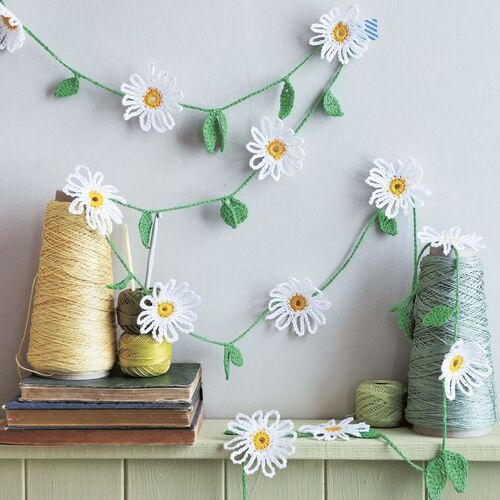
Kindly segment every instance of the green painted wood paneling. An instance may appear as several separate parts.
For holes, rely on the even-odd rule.
[[[125,489],[127,500],[224,500],[224,460],[182,460],[126,460],[125,467],[126,484]]]
[[[491,463],[481,462],[469,462],[468,486],[465,493],[461,494],[455,492],[452,485],[448,483],[442,496],[442,500],[496,500],[500,498],[500,464],[495,462]]]
[[[24,460],[19,459],[17,460],[0,460],[0,500],[24,500]]]
[[[257,473],[248,477],[248,494],[250,500],[324,500],[324,460],[290,460],[285,470],[277,470],[275,477],[270,480],[261,473]],[[241,500],[241,468],[230,461],[226,461],[226,500]]]
[[[26,500],[123,500],[124,494],[123,460],[87,460],[83,459],[63,460],[55,460],[27,460],[26,467]]]
[[[423,474],[412,469],[405,462],[383,461],[326,461],[326,499],[331,500],[422,500],[424,496]]]

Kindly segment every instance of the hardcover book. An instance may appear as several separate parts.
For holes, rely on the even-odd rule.
[[[114,369],[110,376],[102,379],[80,381],[60,380],[51,379],[32,375],[23,380],[20,386],[20,401],[27,401],[120,402],[173,402],[190,401],[201,380],[201,365],[197,363],[174,363],[166,374],[157,377],[145,378],[134,378],[123,375],[119,368]]]
[[[199,405],[190,427],[162,429],[153,428],[111,429],[6,429],[0,421],[0,444],[7,445],[194,445],[202,425],[204,417],[202,404]]]
[[[51,402],[26,402],[18,400],[14,400],[4,405],[8,429],[19,427],[28,428],[48,428],[52,427],[63,428],[75,428],[138,427],[143,428],[152,427],[156,428],[187,427],[191,425],[195,413],[202,400],[201,387],[199,386],[195,393],[192,401],[186,402],[163,402],[141,403],[136,402],[120,403],[113,403]]]

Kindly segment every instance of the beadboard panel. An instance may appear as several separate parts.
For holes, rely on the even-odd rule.
[[[127,460],[125,464],[125,473],[126,479],[125,492],[126,500],[224,500],[224,460],[180,460]]]
[[[442,496],[442,500],[479,500],[496,499],[500,498],[500,464],[496,462],[491,463],[481,462],[469,462],[468,485],[465,493],[462,494],[456,493],[449,481]]]
[[[31,459],[25,460],[0,460],[0,500],[224,500],[241,500],[241,469],[227,460],[215,459],[116,460],[72,459],[68,460],[52,459],[45,460]],[[259,473],[248,478],[249,498],[263,500],[340,500],[421,500],[425,499],[423,476],[399,461],[309,460],[291,460],[285,470],[280,471],[271,480]],[[457,494],[450,483],[447,486],[441,500],[497,500],[500,489],[500,462],[469,462],[469,484],[465,494]]]
[[[0,500],[24,500],[25,496],[24,491],[25,482],[24,477],[24,460],[19,459],[17,460],[0,460]]]
[[[26,489],[25,500],[124,500],[124,483],[123,460],[87,460],[83,459],[63,460],[26,460]]]
[[[267,478],[261,472],[248,477],[247,487],[249,499],[268,500],[324,500],[324,472],[325,462],[321,460],[295,460],[288,462],[286,469],[277,471],[276,475],[271,479]],[[226,500],[241,500],[242,496],[241,487],[241,468],[226,460],[226,481],[227,491]]]
[[[426,497],[424,493],[423,474],[412,469],[405,462],[371,461],[326,461],[326,499],[331,500],[364,500],[368,499],[373,500],[422,500]]]

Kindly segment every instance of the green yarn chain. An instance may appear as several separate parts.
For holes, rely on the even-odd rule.
[[[206,337],[195,332],[188,333],[190,336],[198,340],[223,347],[224,351],[223,358],[223,363],[225,375],[227,380],[229,379],[231,365],[238,367],[243,366],[244,360],[240,350],[235,344],[244,338],[260,323],[264,320],[268,313],[267,308],[260,312],[256,318],[249,326],[233,339],[229,341],[222,341]],[[367,233],[377,219],[378,215],[378,209],[369,218],[348,255],[338,268],[326,280],[319,289],[323,291],[330,287],[338,277],[348,266],[354,257],[358,252],[361,245],[365,239]],[[144,285],[135,277],[112,241],[107,236],[107,240],[110,245],[111,249],[128,274],[126,278],[111,287],[117,289],[125,288],[129,279],[133,279],[144,289]]]
[[[394,442],[382,432],[376,429],[372,428],[367,431],[359,434],[361,439],[380,439],[400,456],[402,460],[415,470],[424,474],[426,486],[428,491],[430,500],[439,500],[442,491],[448,478],[449,478],[457,492],[464,492],[467,484],[467,462],[464,457],[457,453],[451,452],[447,450],[442,450],[437,458],[433,460],[425,467],[419,465],[410,460]],[[242,496],[242,500],[247,500],[248,494],[247,475],[244,470],[244,462],[241,466]],[[297,432],[297,438],[308,438],[313,437],[312,433],[304,432]],[[233,431],[225,430],[224,435],[235,435]]]
[[[149,238],[144,237],[144,234],[150,233],[152,225],[152,216],[156,213],[163,213],[187,209],[215,203],[222,203],[221,210],[221,217],[228,225],[234,228],[245,220],[248,215],[248,209],[246,205],[235,197],[256,177],[258,172],[254,171],[245,178],[236,189],[225,195],[196,201],[192,203],[176,205],[174,206],[154,209],[150,209],[142,207],[129,203],[115,202],[125,207],[141,212],[142,214],[139,224],[139,230],[141,235],[141,239],[146,248],[149,248]],[[333,74],[329,79],[320,95],[307,111],[302,119],[294,129],[295,134],[300,131],[322,103],[324,95],[328,92],[339,76],[344,66],[340,64]],[[147,217],[147,224],[144,224],[143,217]]]
[[[282,83],[289,82],[289,78],[309,62],[318,51],[318,47],[309,54],[298,64],[284,75],[276,80],[260,88],[230,102],[218,108],[211,108],[203,107],[186,103],[181,103],[182,106],[188,109],[209,113],[215,111],[224,111],[246,101],[251,98],[267,91]],[[63,59],[27,26],[23,24],[24,30],[38,45],[54,59],[73,74],[73,78],[77,80],[83,79],[101,89],[122,97],[125,94],[119,90],[104,84],[82,73],[62,60]],[[61,92],[60,97],[73,95],[78,89],[71,93]],[[57,89],[68,84],[62,84],[68,80],[63,80]]]
[[[209,153],[214,153],[218,143],[220,151],[224,151],[228,127],[225,111],[267,91],[283,83],[283,87],[280,96],[280,107],[278,116],[282,119],[289,115],[294,105],[295,90],[289,81],[291,77],[311,60],[319,50],[319,46],[310,52],[307,56],[283,76],[260,88],[217,108],[211,108],[185,103],[179,103],[186,109],[208,113],[202,129],[202,133],[206,148]],[[23,25],[25,31],[41,48],[66,69],[71,72],[73,76],[60,82],[55,92],[55,96],[60,98],[75,95],[80,90],[80,80],[84,80],[101,89],[121,97],[125,95],[122,91],[104,84],[86,75],[68,64],[36,34],[28,26]],[[325,112],[332,116],[343,116],[339,106],[335,98],[328,89],[322,97]],[[333,112],[327,104],[332,98],[337,104],[338,112]]]
[[[466,459],[462,455],[446,450],[447,426],[447,401],[444,380],[441,384],[442,412],[442,440],[441,449],[437,457],[430,462],[423,468],[406,459],[397,447],[383,434],[374,430],[369,431],[374,435],[364,435],[363,437],[377,437],[382,439],[394,449],[412,467],[423,472],[428,495],[430,500],[439,500],[449,478],[457,493],[464,492],[467,486],[468,466]],[[390,309],[398,313],[398,326],[410,342],[413,337],[414,320],[413,316],[414,302],[418,285],[418,267],[424,253],[430,246],[430,244],[425,245],[419,253],[417,251],[416,210],[413,209],[414,266],[411,292],[401,301]],[[460,257],[457,249],[453,248],[456,264],[455,268],[456,278],[455,303],[453,308],[437,303],[422,319],[423,324],[428,327],[441,327],[453,318],[453,332],[452,345],[456,342],[458,335],[460,308]]]

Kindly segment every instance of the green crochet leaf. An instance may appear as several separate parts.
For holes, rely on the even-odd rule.
[[[414,327],[413,308],[414,303],[413,301],[413,297],[405,298],[404,300],[390,308],[390,312],[396,312],[398,316],[397,323],[400,330],[405,336],[408,340],[412,340]]]
[[[381,433],[378,431],[372,428],[371,427],[368,431],[360,433],[362,438],[371,439],[377,438],[380,437]]]
[[[278,115],[279,118],[282,119],[286,118],[292,110],[294,103],[295,92],[293,87],[287,78],[284,81],[284,85],[281,92],[280,97],[280,107]]]
[[[225,372],[226,380],[229,380],[230,369],[231,363],[236,366],[239,367],[243,366],[244,361],[240,349],[233,344],[229,343],[224,345],[224,368]]]
[[[208,115],[203,126],[203,136],[206,148],[210,154],[214,154],[218,139],[220,143],[220,150],[224,151],[227,133],[227,120],[222,110],[211,110]]]
[[[438,305],[433,307],[432,307],[430,311],[425,314],[422,320],[423,325],[427,327],[438,327],[442,326],[448,322],[450,318],[454,313],[454,309],[448,306],[444,305]]]
[[[227,120],[225,115],[222,110],[218,110],[217,115],[217,121],[220,139],[220,149],[222,153],[224,150],[227,133]]]
[[[342,111],[339,103],[337,99],[333,95],[329,89],[325,94],[323,98],[323,106],[324,110],[329,116],[338,117],[344,116]]]
[[[215,110],[210,111],[204,123],[203,128],[203,136],[206,148],[209,153],[212,154],[214,153],[217,141],[217,133],[218,125],[217,114]]]
[[[234,344],[230,344],[230,359],[233,365],[239,367],[243,366],[244,361],[241,353],[240,349],[235,346]]]
[[[151,238],[153,221],[153,217],[151,211],[145,211],[140,218],[138,227],[142,243],[144,247],[149,249],[151,244]]]
[[[397,222],[395,218],[389,219],[382,210],[378,210],[377,215],[377,220],[380,228],[383,233],[393,236],[398,234]]]
[[[230,368],[230,344],[226,344],[225,346],[224,344],[224,356],[223,361],[225,374],[226,380],[229,380]]]
[[[133,276],[129,274],[124,279],[115,284],[109,285],[107,285],[107,288],[117,290],[123,290],[133,278]]]
[[[248,215],[248,207],[244,203],[232,196],[224,199],[220,211],[220,215],[224,222],[228,225],[234,229],[240,224],[246,220]]]
[[[429,463],[425,469],[424,475],[425,477],[425,484],[428,492],[429,500],[440,500],[441,493],[446,485],[447,475],[445,460],[442,454],[441,454]]]
[[[73,95],[77,93],[79,89],[79,78],[75,76],[71,78],[63,80],[64,81],[60,82],[55,92],[55,97],[65,97]]]
[[[457,492],[462,493],[465,491],[467,485],[468,473],[468,464],[465,458],[461,455],[457,453],[446,451],[444,455],[447,474],[454,487]]]

